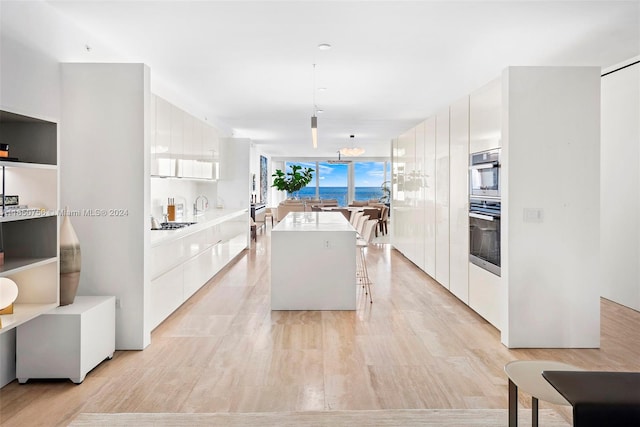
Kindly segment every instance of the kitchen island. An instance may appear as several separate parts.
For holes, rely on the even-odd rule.
[[[273,228],[271,236],[271,310],[356,310],[356,231],[340,212],[291,212]]]

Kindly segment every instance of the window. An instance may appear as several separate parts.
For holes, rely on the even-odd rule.
[[[385,167],[389,162],[354,162],[354,179],[355,195],[354,200],[361,201],[366,201],[374,199],[381,201],[387,201],[388,195],[384,188],[388,186],[386,179],[389,171],[385,171]]]
[[[374,199],[386,203],[390,202],[391,190],[391,162],[387,161],[375,162],[348,162],[342,163],[286,161],[285,166],[285,173],[291,172],[291,165],[298,165],[314,169],[312,182],[298,192],[298,196],[302,199],[336,199],[339,206],[347,206],[352,200],[367,201]]]
[[[322,162],[318,162],[318,173],[317,175],[320,199],[336,199],[339,206],[348,206],[348,164],[334,164]]]

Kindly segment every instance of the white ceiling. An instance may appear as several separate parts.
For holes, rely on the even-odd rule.
[[[367,149],[366,156],[389,156],[389,141],[441,108],[499,76],[503,68],[510,65],[594,65],[606,67],[640,54],[640,10],[638,1],[467,1],[251,1],[56,1],[45,2],[45,7],[83,28],[86,40],[59,32],[72,31],[70,25],[56,27],[57,53],[61,61],[132,61],[148,63],[157,91],[171,92],[212,121],[233,130],[235,136],[251,138],[262,151],[275,156],[336,158],[339,147],[349,144],[349,134],[356,134],[355,143]],[[48,29],[28,27],[26,12],[15,9],[3,23],[38,44],[38,33]],[[327,87],[327,91],[315,93],[315,104],[325,112],[319,115],[319,148],[313,151],[310,136],[310,120],[314,107],[314,63],[316,88]],[[324,52],[316,48],[319,43],[329,43],[334,47]]]

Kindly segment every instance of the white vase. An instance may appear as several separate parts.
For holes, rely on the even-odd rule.
[[[69,216],[65,215],[60,231],[60,305],[73,304],[77,291],[80,277],[81,263],[81,257],[80,244],[77,236],[70,221]]]

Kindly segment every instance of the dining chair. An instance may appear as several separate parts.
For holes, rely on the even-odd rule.
[[[378,226],[379,230],[382,235],[386,235],[388,232],[388,221],[389,207],[385,206],[384,205],[381,209],[380,219],[379,217],[378,222]]]
[[[358,218],[358,222],[355,228],[356,228],[357,234],[361,236],[363,235],[364,227],[365,224],[368,219],[369,221],[369,217],[367,215],[363,215]]]
[[[376,224],[380,217],[381,211],[380,209],[376,208],[367,208],[363,210],[363,215],[368,216],[370,220],[376,220]],[[378,228],[376,225],[375,231],[375,235],[377,238],[378,234]]]
[[[354,211],[351,216],[350,221],[351,225],[355,228],[356,228],[358,221],[358,220],[362,215],[363,217],[363,212],[361,211]]]

